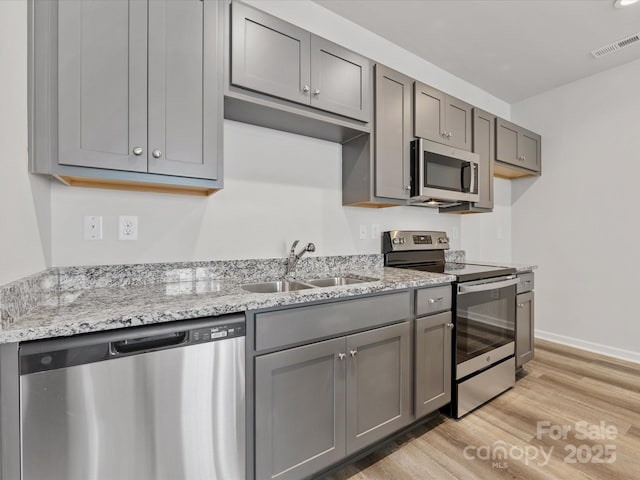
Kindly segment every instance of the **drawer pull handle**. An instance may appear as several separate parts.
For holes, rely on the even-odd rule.
[[[437,298],[429,298],[428,303],[431,304],[435,304],[435,303],[443,301],[444,299],[443,297],[439,297]]]

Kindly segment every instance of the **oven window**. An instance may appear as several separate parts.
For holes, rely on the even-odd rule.
[[[469,162],[425,151],[424,156],[425,167],[424,174],[425,178],[423,179],[425,187],[435,188],[459,192],[467,192],[470,188],[470,167]]]
[[[476,357],[515,340],[515,285],[502,288],[480,292],[461,294],[457,295],[456,322],[456,363],[459,364]]]

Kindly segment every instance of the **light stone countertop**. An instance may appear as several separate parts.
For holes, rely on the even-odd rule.
[[[7,343],[66,336],[136,326],[267,308],[349,297],[415,287],[428,287],[451,283],[455,280],[455,276],[386,267],[376,267],[371,269],[350,271],[348,276],[377,278],[375,281],[345,286],[318,288],[279,293],[251,293],[241,289],[241,282],[231,279],[207,279],[138,285],[121,286],[59,291],[36,308],[0,329],[0,343]],[[323,275],[332,277],[333,271]],[[315,274],[316,279],[324,276]]]

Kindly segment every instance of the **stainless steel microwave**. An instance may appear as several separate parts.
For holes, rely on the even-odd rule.
[[[478,174],[479,158],[477,154],[419,138],[411,142],[411,192],[410,203],[415,205],[430,206],[434,207],[457,204],[461,202],[474,202],[479,201],[478,188]]]

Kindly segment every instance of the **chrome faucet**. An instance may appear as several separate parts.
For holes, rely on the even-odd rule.
[[[306,252],[314,252],[316,248],[313,243],[308,243],[300,252],[296,254],[295,250],[300,240],[295,240],[292,245],[288,259],[286,267],[285,277],[290,276],[298,262]]]

